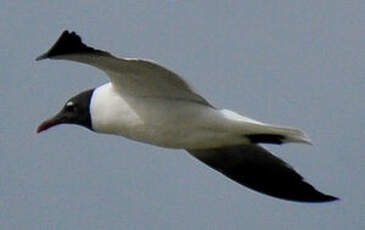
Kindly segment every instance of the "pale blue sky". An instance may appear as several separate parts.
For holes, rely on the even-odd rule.
[[[220,1],[131,1],[10,1],[0,0],[0,98],[0,229],[291,229],[362,229],[365,225],[365,155],[363,148],[365,132],[364,92],[365,88],[365,2],[360,0],[356,1]],[[342,201],[325,204],[305,204],[283,201],[253,192],[233,182],[194,159],[181,150],[164,149],[130,141],[120,137],[96,134],[76,126],[60,126],[37,136],[34,131],[41,121],[58,111],[67,99],[82,90],[100,85],[107,81],[103,73],[91,67],[65,61],[51,61],[35,62],[35,57],[49,48],[64,29],[74,30],[81,35],[86,43],[117,55],[153,59],[180,74],[214,105],[231,109],[262,121],[298,127],[306,131],[313,141],[313,146],[293,144],[268,147],[292,165],[311,183],[321,191],[340,197]]]

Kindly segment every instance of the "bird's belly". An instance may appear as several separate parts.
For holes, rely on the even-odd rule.
[[[93,101],[94,106],[91,110],[93,119],[93,129],[97,132],[118,135],[134,140],[159,146],[170,148],[174,148],[195,149],[220,147],[226,145],[241,144],[245,142],[244,137],[232,132],[226,125],[227,120],[215,109],[202,104],[181,100],[171,100],[160,98],[138,98],[122,97],[114,94],[108,96],[108,103],[106,104],[102,101]],[[105,91],[109,93],[114,91]]]
[[[103,126],[98,130],[94,130],[100,132],[122,136],[137,141],[168,148],[198,149],[207,148],[213,148],[228,145],[242,144],[246,141],[244,137],[228,130],[223,127],[219,127],[221,124],[213,119],[211,121],[209,118],[201,119],[197,116],[192,119],[186,119],[186,121],[182,121],[178,116],[172,116],[168,119],[163,119],[163,114],[158,116],[151,111],[149,119],[146,118],[129,116],[134,119],[126,120],[127,116],[125,113],[123,117],[119,116],[113,116],[114,120],[111,118],[106,120],[110,121],[101,125]],[[161,117],[161,119],[150,119],[151,117]],[[185,114],[184,118],[189,118],[190,115]]]
[[[228,145],[242,144],[246,142],[242,136],[233,135],[232,133],[224,132],[219,132],[203,128],[193,127],[188,126],[190,125],[178,125],[174,124],[174,125],[170,127],[166,125],[162,127],[158,126],[137,126],[133,128],[133,132],[118,134],[130,139],[159,146],[168,148],[191,149],[202,149],[220,147]]]

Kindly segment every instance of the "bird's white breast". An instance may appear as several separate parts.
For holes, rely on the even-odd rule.
[[[97,132],[113,134],[128,136],[132,128],[136,126],[143,125],[143,122],[138,115],[125,99],[114,88],[110,82],[95,89],[90,103],[90,112],[92,123],[92,128]]]
[[[90,107],[90,112],[94,131],[104,133],[119,135],[138,141],[160,146],[172,148],[197,148],[214,147],[219,146],[225,142],[234,143],[242,141],[241,138],[234,140],[231,133],[226,132],[225,122],[227,119],[222,116],[220,112],[210,107],[197,103],[181,100],[175,100],[170,98],[148,97],[136,97],[122,94],[109,83],[97,88],[96,88],[92,97]]]

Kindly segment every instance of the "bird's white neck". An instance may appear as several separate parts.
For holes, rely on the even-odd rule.
[[[120,135],[128,137],[130,136],[130,131],[134,126],[139,125],[143,122],[139,117],[134,111],[134,110],[123,96],[119,93],[116,90],[111,83],[107,83],[95,89],[91,100],[90,107],[90,112],[93,130],[97,132],[104,133]]]

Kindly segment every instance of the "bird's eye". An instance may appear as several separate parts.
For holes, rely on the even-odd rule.
[[[76,108],[73,102],[68,102],[66,105],[65,110],[68,112],[75,112]]]

